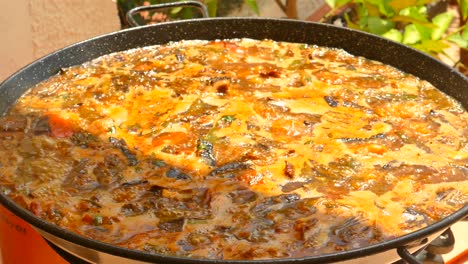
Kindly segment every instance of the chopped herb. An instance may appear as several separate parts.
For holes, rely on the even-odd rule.
[[[236,120],[235,116],[233,115],[225,115],[223,116],[222,116],[220,120],[224,122],[231,123],[235,120]]]
[[[108,128],[108,133],[115,134],[116,132],[116,130],[115,126],[112,126]]]
[[[199,140],[198,143],[197,147],[197,151],[200,156],[204,161],[205,163],[211,166],[215,166],[216,165],[216,161],[213,155],[213,144],[207,141],[203,140]]]
[[[298,59],[300,60],[296,60],[292,61],[288,67],[289,70],[296,70],[303,66],[305,64],[304,60]]]
[[[205,141],[201,140],[199,144],[197,146],[197,150],[199,151],[203,151],[201,150],[207,149],[207,143],[206,145]]]
[[[93,224],[97,226],[98,225],[102,225],[103,223],[103,217],[101,215],[98,215],[94,216],[93,220]]]

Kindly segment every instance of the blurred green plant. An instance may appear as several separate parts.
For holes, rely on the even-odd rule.
[[[220,1],[216,0],[205,0],[201,2],[204,2],[208,9],[209,15],[212,17],[217,16],[218,5]],[[249,6],[258,16],[260,13],[256,0],[243,0],[243,2]],[[224,2],[228,2],[230,1],[226,1]]]
[[[346,21],[348,27],[368,32],[374,34],[402,43],[439,58],[442,56],[449,58],[455,64],[461,61],[450,57],[445,50],[451,45],[455,45],[463,49],[468,49],[468,28],[466,24],[468,13],[468,0],[460,0],[454,1],[461,16],[461,22],[459,27],[454,30],[449,30],[451,24],[454,17],[453,13],[445,10],[433,16],[429,11],[429,7],[444,1],[424,0],[324,0],[333,9],[327,14],[330,16],[342,12]]]

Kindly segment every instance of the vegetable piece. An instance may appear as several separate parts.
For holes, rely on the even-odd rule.
[[[243,170],[250,169],[251,166],[247,163],[234,161],[235,162],[231,162],[224,164],[224,165],[213,170],[209,173],[209,176],[215,176],[225,178],[231,178],[235,177],[237,171],[241,171]]]
[[[170,178],[173,178],[179,180],[190,180],[191,178],[189,175],[176,168],[171,167],[166,173],[166,176]]]
[[[250,203],[256,200],[258,197],[257,193],[254,192],[248,189],[241,189],[229,193],[229,197],[232,199],[233,203],[238,204],[243,204]]]
[[[85,132],[75,132],[71,137],[72,142],[76,145],[82,147],[80,148],[97,147],[99,143],[98,139],[95,135]]]
[[[49,114],[47,115],[49,123],[50,131],[50,132],[53,137],[62,138],[69,137],[73,135],[74,131],[73,126],[70,121],[63,118],[57,114]]]
[[[144,213],[149,209],[145,207],[140,203],[136,202],[132,202],[134,203],[130,203],[124,204],[121,208],[121,213],[122,213],[126,216],[133,216],[140,215]]]
[[[203,161],[208,165],[212,166],[216,166],[216,160],[214,156],[213,155],[213,144],[205,140],[199,140],[198,143],[197,147],[197,151],[200,157],[202,157]]]
[[[139,162],[136,156],[136,153],[128,149],[128,147],[124,139],[118,139],[113,137],[109,137],[109,141],[114,147],[119,148],[124,155],[127,159],[129,167],[130,166],[136,166]]]
[[[179,219],[178,219],[160,223],[158,226],[161,229],[167,232],[180,232],[182,231],[185,224],[185,219],[183,218]]]
[[[367,142],[374,139],[385,139],[386,137],[386,135],[382,133],[380,133],[375,135],[368,137],[370,138],[340,138],[337,140],[341,140],[339,141],[347,143],[358,142]]]
[[[34,120],[31,126],[31,128],[34,134],[37,135],[46,134],[50,134],[50,130],[49,119],[47,116],[44,116]]]
[[[324,99],[330,107],[337,107],[339,103],[334,98],[330,96],[324,96]]]
[[[122,159],[118,155],[114,154],[112,154],[105,156],[104,161],[100,163],[94,168],[93,172],[95,175],[97,180],[102,186],[106,186],[110,185],[119,181],[122,177],[121,172],[125,169],[125,165]]]
[[[90,171],[94,166],[90,159],[84,158],[75,162],[72,169],[65,179],[64,184],[71,192],[77,191],[82,191],[96,189],[99,185],[93,173]]]
[[[285,192],[291,192],[297,189],[301,188],[309,182],[288,182],[282,187],[282,191]]]

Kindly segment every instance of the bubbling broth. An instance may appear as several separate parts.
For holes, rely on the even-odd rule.
[[[425,227],[455,212],[468,203],[468,114],[460,104],[425,81],[378,62],[351,55],[342,50],[269,40],[232,39],[213,41],[191,40],[109,54],[84,64],[64,69],[58,74],[32,88],[18,100],[8,113],[0,119],[0,187],[3,193],[38,217],[83,236],[115,245],[156,254],[212,259],[262,259],[313,256],[358,248],[389,240]]]

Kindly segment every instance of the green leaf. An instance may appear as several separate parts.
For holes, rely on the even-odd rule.
[[[416,24],[410,24],[405,27],[403,35],[402,43],[407,44],[414,44],[421,40],[421,37],[419,32],[415,25]]]
[[[461,34],[462,38],[468,40],[468,26],[465,26],[465,27]]]
[[[401,42],[403,38],[403,37],[402,33],[398,30],[393,28],[381,35],[386,38],[397,42]]]
[[[336,7],[335,4],[336,6],[336,1],[334,0],[325,0],[325,1],[330,7],[335,8]]]
[[[417,4],[418,0],[391,0],[389,4],[394,10],[398,12],[398,11],[406,8],[411,6],[415,6]]]
[[[390,17],[394,15],[395,13],[392,7],[389,5],[390,1],[391,0],[383,0],[379,1],[379,9],[381,13],[388,17]]]
[[[363,6],[365,8],[367,16],[371,16],[380,17],[381,15],[381,13],[378,7],[378,6],[375,5],[364,1]]]
[[[391,5],[390,4],[391,0],[368,0],[366,1],[378,7],[379,11],[384,15],[388,17],[392,16],[394,15],[394,11]]]
[[[260,13],[256,0],[244,0],[245,3],[258,15],[260,15]]]
[[[427,22],[427,8],[424,6],[410,6],[412,7],[405,8],[401,10],[400,9],[399,15],[403,16],[410,17],[418,21]]]
[[[448,29],[453,18],[452,14],[448,12],[444,12],[434,17],[432,21],[437,27],[432,32],[431,39],[436,40],[440,39],[447,30]]]
[[[468,0],[458,0],[459,5],[460,9],[462,15],[464,20],[468,18]]]
[[[421,40],[427,40],[431,39],[432,29],[420,24],[415,24],[415,26],[417,30],[419,33]]]
[[[172,8],[170,11],[170,13],[174,15],[182,11],[183,7],[174,7],[176,8]]]
[[[463,38],[461,34],[455,34],[448,37],[447,36],[447,40],[453,43],[454,43],[460,47],[467,49],[468,47],[468,40],[467,38]]]
[[[369,16],[368,21],[369,32],[380,35],[388,31],[394,27],[395,25],[392,21],[384,19],[377,17],[370,17]]]
[[[392,17],[392,21],[407,24],[418,24],[424,26],[428,28],[434,28],[437,27],[433,24],[429,22],[426,21],[428,20],[422,20],[416,19],[412,17],[399,15],[395,15],[397,16]]]
[[[359,27],[362,31],[363,30],[365,29],[368,22],[368,18],[369,14],[368,13],[368,9],[366,8],[362,5],[358,5],[357,7],[357,11],[359,19],[358,21]]]
[[[337,7],[340,7],[352,1],[353,0],[337,0],[336,3]]]
[[[217,14],[217,7],[218,1],[216,0],[205,0],[204,3],[207,7],[208,11],[210,17],[215,17]]]
[[[420,50],[433,55],[436,55],[444,52],[444,49],[448,48],[450,46],[447,44],[442,40],[424,40],[426,41],[422,41],[420,44],[410,45],[413,47]]]
[[[352,1],[353,0],[325,0],[325,1],[329,6],[333,8],[337,8],[342,6]]]

